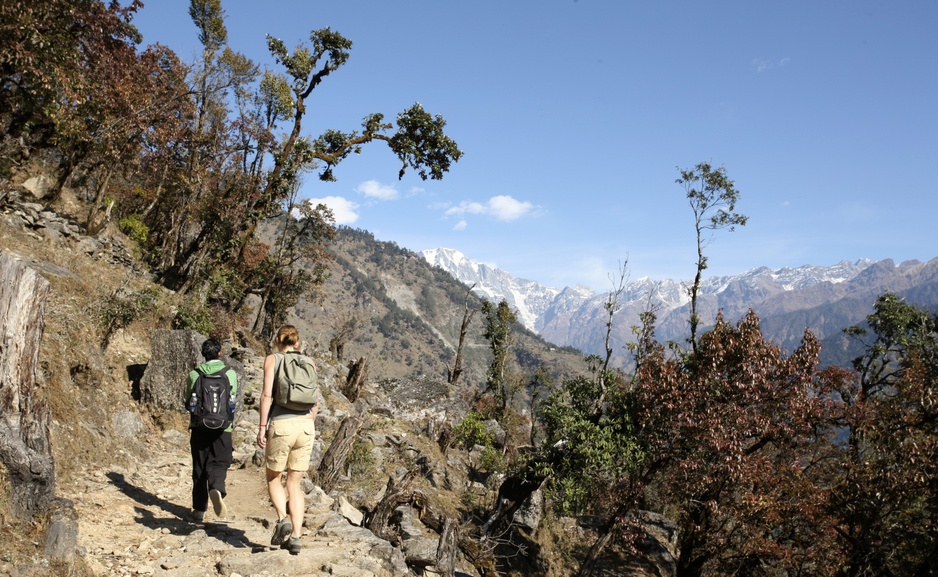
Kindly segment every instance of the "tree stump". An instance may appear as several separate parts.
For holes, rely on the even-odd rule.
[[[361,357],[357,362],[350,362],[348,366],[348,374],[345,385],[342,391],[345,396],[351,403],[355,403],[358,399],[362,389],[366,381],[366,372],[365,368],[366,364],[365,358]]]
[[[438,548],[436,555],[436,568],[439,573],[445,577],[453,577],[455,573],[455,567],[457,552],[457,542],[458,526],[454,519],[447,517],[444,522],[443,529],[440,535]]]
[[[418,473],[418,469],[414,468],[402,477],[396,484],[393,478],[389,478],[385,493],[383,497],[369,517],[366,526],[377,536],[395,543],[397,535],[392,532],[389,526],[391,517],[397,507],[411,501],[413,496],[409,491],[410,485]]]
[[[316,478],[320,487],[327,493],[334,489],[341,475],[347,456],[364,421],[362,417],[354,415],[349,415],[342,421],[335,437],[324,454],[316,472]]]
[[[484,545],[480,540],[458,530],[455,521],[434,507],[428,496],[420,490],[413,491],[412,504],[419,512],[419,519],[426,526],[440,534],[440,542],[437,553],[438,563],[445,563],[441,567],[445,568],[448,562],[446,558],[449,554],[450,541],[452,541],[457,549],[461,551],[482,577],[497,577],[493,547]]]
[[[10,485],[9,512],[19,518],[30,519],[37,513],[44,511],[53,500],[55,489],[55,471],[50,439],[50,409],[34,397],[39,348],[44,326],[44,311],[51,285],[37,273],[8,254],[0,252],[0,365],[0,460],[7,469]]]

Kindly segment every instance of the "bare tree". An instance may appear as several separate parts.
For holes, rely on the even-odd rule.
[[[353,403],[359,398],[361,390],[366,382],[366,362],[364,357],[360,357],[357,362],[350,361],[348,365],[348,373],[345,384],[342,391],[348,400]]]
[[[606,331],[604,343],[605,357],[598,378],[601,393],[593,408],[594,414],[598,415],[602,411],[602,407],[605,400],[608,385],[607,380],[608,369],[613,352],[611,340],[614,316],[622,308],[619,300],[625,287],[628,276],[628,258],[620,262],[617,281],[610,275],[613,287],[607,295],[604,307],[607,314]]]
[[[472,289],[476,286],[475,283],[467,290],[465,301],[465,307],[464,314],[460,330],[459,340],[453,368],[450,374],[449,384],[455,387],[462,371],[462,356],[469,325],[477,310],[469,308],[469,300]]]
[[[329,343],[330,351],[333,359],[337,361],[342,361],[345,344],[352,340],[365,318],[365,305],[363,297],[360,297],[354,305],[341,311],[333,317],[331,322],[332,334]]]

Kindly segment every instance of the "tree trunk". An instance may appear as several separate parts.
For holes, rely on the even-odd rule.
[[[592,545],[580,567],[577,577],[588,577],[592,575],[597,565],[599,558],[613,536],[612,527],[612,520],[603,527],[600,537]]]
[[[515,513],[531,495],[541,487],[547,477],[536,477],[532,479],[528,479],[516,476],[509,476],[502,483],[499,488],[494,509],[480,530],[484,536],[493,536],[501,534],[510,524]]]
[[[140,217],[141,221],[145,221],[148,216],[157,205],[161,197],[164,184],[165,183],[169,167],[169,163],[165,163],[156,189],[154,193],[153,199],[141,214]]]
[[[261,334],[263,328],[268,316],[266,309],[272,288],[271,284],[273,281],[268,280],[261,295],[261,301],[257,308],[257,313],[251,330],[253,334],[257,335]]]
[[[363,423],[363,418],[359,416],[349,415],[342,422],[333,440],[323,456],[315,474],[319,485],[327,494],[335,487],[342,472],[346,458]]]
[[[50,284],[36,272],[6,253],[0,252],[0,338],[3,353],[0,357],[0,460],[5,468],[10,482],[9,509],[16,517],[27,519],[44,510],[53,500],[55,489],[55,472],[50,437],[50,409],[37,399],[35,381],[40,342],[44,326],[44,312]]]
[[[188,292],[199,278],[200,273],[209,250],[212,244],[206,239],[206,234],[207,228],[203,228],[199,235],[197,242],[199,247],[197,253],[191,258],[188,261],[182,270],[182,274],[185,280],[177,292],[184,294]]]
[[[473,565],[482,577],[497,577],[498,573],[495,566],[495,559],[492,549],[484,547],[480,541],[468,535],[464,535],[455,528],[455,523],[445,515],[434,509],[427,495],[418,490],[413,492],[412,500],[414,508],[418,510],[420,522],[441,535],[441,547],[445,535],[448,540],[447,523],[452,522],[453,526],[454,539],[458,548]],[[440,559],[440,548],[436,557]]]
[[[111,178],[115,169],[115,164],[112,163],[107,166],[102,180],[97,190],[96,195],[92,203],[87,216],[85,226],[88,235],[93,236],[102,230],[106,222],[100,226],[95,226],[95,219]]]
[[[466,294],[464,315],[461,326],[459,340],[455,359],[453,369],[450,375],[449,384],[455,386],[457,383],[462,371],[462,355],[469,325],[473,316],[478,311],[469,309],[469,299],[471,292],[475,285],[474,283],[468,290]]]

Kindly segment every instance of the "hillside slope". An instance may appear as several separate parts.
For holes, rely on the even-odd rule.
[[[65,203],[50,208],[20,192],[0,200],[0,251],[13,255],[48,278],[51,287],[39,357],[38,400],[52,409],[51,441],[55,459],[58,494],[74,502],[77,546],[70,567],[52,566],[43,557],[43,526],[25,527],[3,520],[0,572],[21,575],[195,575],[214,570],[256,574],[266,568],[276,574],[410,575],[399,549],[336,516],[328,504],[313,503],[308,511],[308,546],[299,565],[264,543],[270,511],[262,485],[263,468],[252,460],[259,368],[246,361],[246,417],[235,429],[237,464],[232,474],[232,519],[198,528],[185,519],[188,509],[188,450],[182,411],[152,412],[141,401],[139,385],[151,359],[151,331],[168,327],[185,297],[158,287],[133,256],[134,244],[112,228],[95,237],[85,236]],[[374,509],[388,479],[400,479],[419,464],[415,487],[432,498],[436,509],[467,520],[484,515],[496,488],[478,468],[479,454],[453,449],[445,454],[439,442],[441,431],[458,423],[468,408],[464,402],[483,382],[489,355],[478,314],[472,323],[467,351],[466,377],[458,391],[446,386],[445,371],[451,365],[466,299],[465,287],[415,255],[358,231],[342,230],[334,247],[336,263],[318,301],[302,301],[290,317],[313,344],[324,370],[327,405],[317,422],[316,461],[329,445],[344,415],[360,412],[366,417],[361,429],[361,448],[341,480],[341,492],[355,509]],[[559,375],[574,371],[582,361],[578,352],[557,350],[519,327],[514,349],[518,373],[543,363]],[[355,406],[338,391],[345,374],[343,362],[364,357],[368,360],[369,382]],[[328,342],[337,319],[355,311],[358,327],[347,343],[342,363],[329,359]],[[426,528],[420,550],[406,552],[407,563],[426,563],[426,550],[434,551],[439,537]],[[262,344],[253,352],[234,343],[241,356],[262,358]],[[276,557],[274,566],[257,554],[266,552]]]
[[[329,278],[316,296],[301,299],[288,318],[321,349],[329,351],[329,343],[344,326],[351,326],[344,348],[342,362],[366,358],[370,378],[376,381],[393,378],[421,376],[445,380],[453,365],[463,316],[466,309],[468,288],[447,272],[426,262],[420,255],[389,242],[378,241],[367,231],[340,227],[331,251],[335,257]],[[519,324],[513,327],[514,344],[512,349],[519,373],[530,374],[542,366],[556,378],[577,374],[584,369],[581,352],[554,346]],[[462,384],[474,389],[483,386],[491,357],[488,341],[483,337],[484,318],[477,312],[470,325],[464,352]],[[478,311],[482,303],[473,293],[468,300],[469,308]]]

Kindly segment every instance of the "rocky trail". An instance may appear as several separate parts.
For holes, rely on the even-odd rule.
[[[275,514],[267,496],[262,468],[249,465],[229,470],[226,504],[229,512],[226,519],[216,519],[210,507],[203,523],[189,520],[191,482],[187,435],[170,429],[163,438],[153,440],[148,458],[133,469],[84,470],[74,476],[74,481],[60,487],[60,494],[74,501],[79,520],[79,547],[88,565],[98,574],[130,577],[156,575],[171,577],[232,576],[328,575],[371,576],[412,575],[399,551],[364,528],[354,526],[344,517],[333,510],[331,499],[312,488],[308,499],[302,551],[296,556],[269,544]]]

